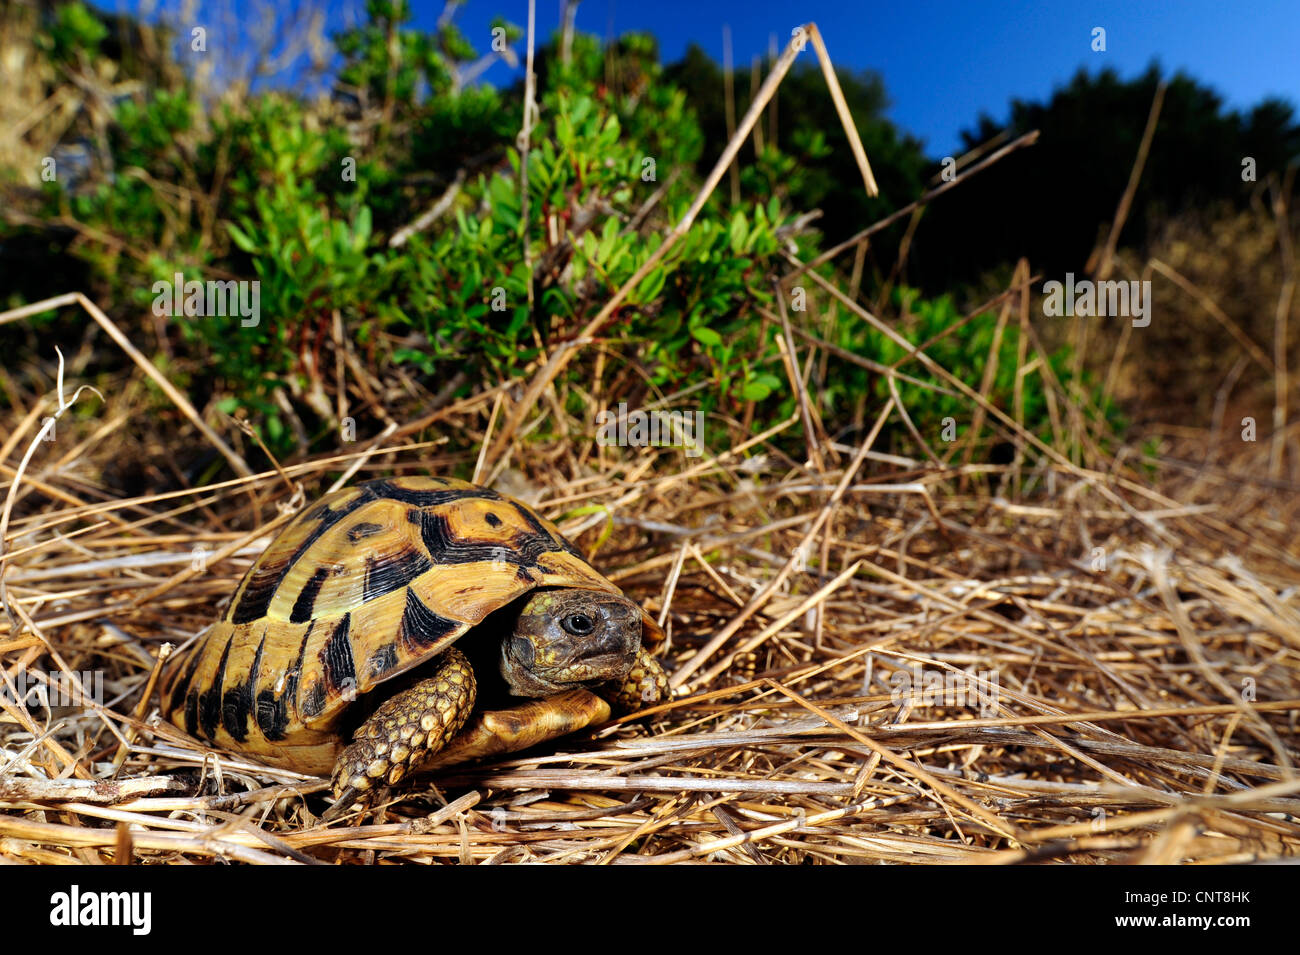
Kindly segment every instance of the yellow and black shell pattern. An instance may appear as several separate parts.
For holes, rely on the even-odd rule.
[[[491,613],[537,587],[570,587],[620,593],[619,588],[592,568],[552,524],[527,505],[501,493],[458,480],[424,477],[398,477],[371,481],[331,493],[289,523],[245,575],[227,609],[199,645],[173,666],[164,691],[165,716],[191,735],[222,747],[252,753],[267,762],[305,772],[327,773],[344,744],[335,728],[349,702],[439,653]],[[643,610],[643,641],[652,646],[661,631]]]

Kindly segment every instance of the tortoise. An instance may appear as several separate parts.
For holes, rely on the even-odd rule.
[[[664,636],[654,619],[591,566],[553,524],[520,500],[464,481],[432,477],[399,477],[369,481],[328,494],[288,524],[247,572],[221,617],[194,648],[170,665],[163,692],[164,716],[193,736],[273,765],[330,777],[335,802],[324,818],[332,818],[379,786],[395,784],[412,771],[517,750],[573,731],[670,695],[665,672],[649,652]],[[517,704],[493,711],[492,702]]]

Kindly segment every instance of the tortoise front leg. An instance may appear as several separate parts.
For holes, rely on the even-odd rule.
[[[421,766],[422,770],[442,768],[477,759],[517,752],[609,720],[611,713],[628,713],[672,697],[667,674],[658,662],[642,647],[628,676],[622,681],[612,681],[599,685],[592,690],[574,689],[505,709],[477,713],[456,738]]]
[[[627,677],[622,681],[613,681],[596,686],[593,691],[574,689],[505,709],[477,713],[456,738],[421,766],[421,770],[438,769],[477,759],[517,752],[606,721],[614,713],[631,712],[672,697],[667,676],[661,665],[642,647]]]
[[[606,721],[610,716],[610,706],[605,700],[586,690],[575,689],[505,709],[481,712],[475,715],[456,738],[420,768],[435,769],[483,758],[516,752],[574,733],[589,726]]]
[[[621,681],[611,681],[596,688],[596,692],[609,702],[614,712],[620,714],[630,713],[672,698],[672,694],[666,672],[656,659],[642,646],[627,677]]]
[[[332,789],[337,801],[320,817],[324,823],[336,818],[378,783],[392,785],[444,748],[460,729],[472,710],[476,695],[476,682],[471,666],[462,652],[453,647],[443,651],[434,674],[387,699],[357,730],[352,741],[334,767]]]

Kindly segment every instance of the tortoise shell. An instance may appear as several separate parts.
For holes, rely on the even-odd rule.
[[[222,617],[188,656],[173,666],[163,698],[167,717],[192,735],[225,748],[253,753],[264,761],[305,772],[327,773],[347,741],[340,737],[339,720],[351,702],[442,651],[493,612],[538,587],[568,587],[622,593],[617,586],[593,569],[553,524],[524,503],[498,492],[455,479],[403,477],[370,481],[329,494],[289,523],[247,572]],[[643,610],[643,642],[652,646],[663,633]]]

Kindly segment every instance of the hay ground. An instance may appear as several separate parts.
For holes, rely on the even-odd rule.
[[[335,482],[389,474],[447,472],[474,459],[441,450],[446,434],[488,440],[498,388],[329,458],[205,487],[134,497],[114,496],[101,482],[106,466],[124,455],[156,460],[173,438],[131,425],[139,394],[126,387],[50,444],[33,445],[42,417],[34,412],[10,422],[0,456],[10,513],[3,559],[11,619],[0,618],[0,660],[11,682],[38,673],[103,673],[102,704],[20,708],[5,694],[0,725],[0,859],[29,863],[195,862],[312,863],[410,862],[791,863],[1244,862],[1295,856],[1300,847],[1297,717],[1300,712],[1300,556],[1294,483],[1267,478],[1268,442],[1187,466],[1205,437],[1184,434],[1144,478],[1130,450],[1088,469],[1039,453],[1026,441],[1010,465],[941,464],[873,451],[875,428],[850,445],[826,441],[806,463],[791,462],[770,436],[694,460],[677,449],[606,449],[574,439],[550,448],[521,441],[496,484],[537,501],[615,581],[665,621],[670,637],[664,660],[679,687],[674,701],[594,732],[486,765],[456,769],[397,793],[379,812],[321,828],[324,783],[203,748],[160,720],[148,683],[164,644],[183,644],[206,626],[278,525]]]

